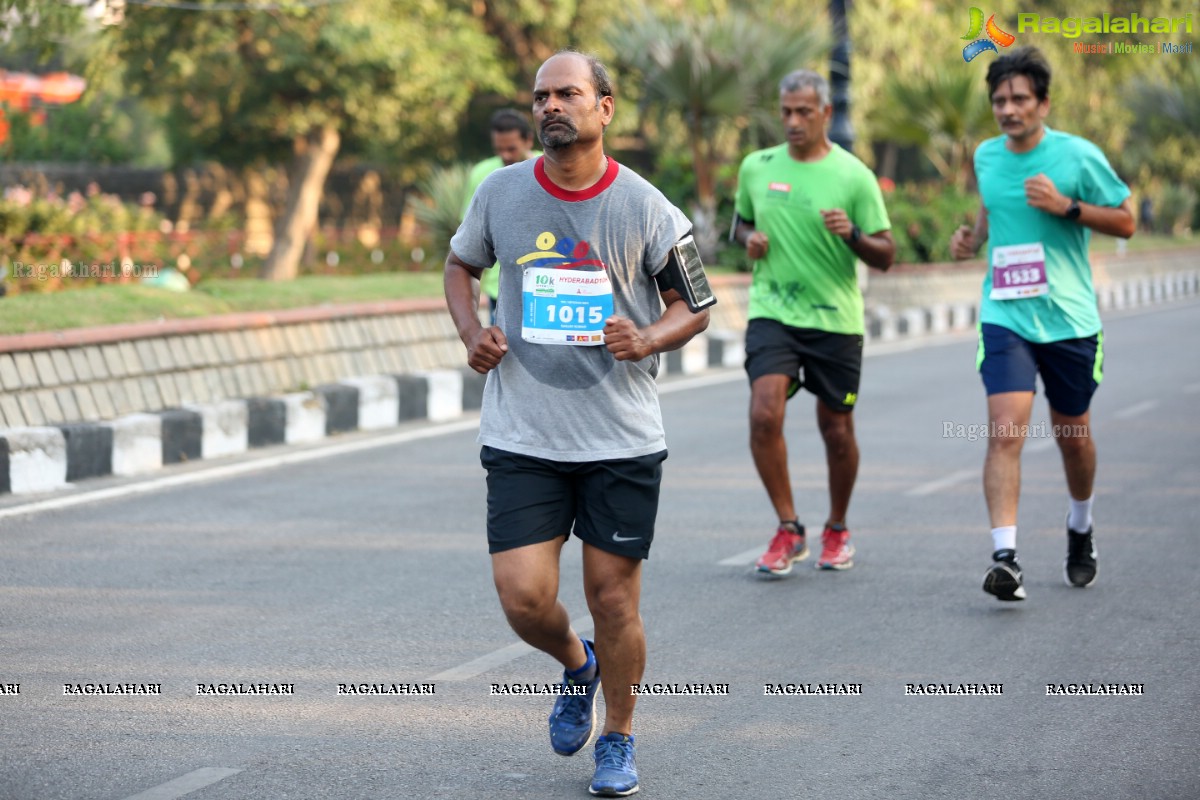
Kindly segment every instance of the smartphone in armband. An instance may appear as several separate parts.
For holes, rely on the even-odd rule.
[[[736,211],[735,211],[732,218],[728,238],[728,242],[735,244],[739,243],[736,237],[737,229],[740,223],[744,221]]]
[[[667,263],[661,273],[660,287],[673,288],[679,293],[694,314],[716,303],[716,299],[705,273],[698,249],[692,235],[688,234],[677,242],[668,253]]]

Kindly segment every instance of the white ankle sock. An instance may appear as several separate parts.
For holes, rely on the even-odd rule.
[[[1016,540],[1017,526],[1010,526],[998,527],[992,529],[993,547],[994,551],[1006,549],[1016,550]]]
[[[1082,501],[1070,498],[1069,514],[1067,524],[1069,529],[1078,532],[1087,532],[1092,526],[1093,521],[1091,512],[1094,496]]]

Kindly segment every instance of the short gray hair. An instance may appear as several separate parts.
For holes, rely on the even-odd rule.
[[[810,70],[800,69],[787,74],[780,82],[779,86],[780,94],[795,92],[807,88],[815,90],[822,106],[827,106],[831,104],[829,83],[821,74]]]

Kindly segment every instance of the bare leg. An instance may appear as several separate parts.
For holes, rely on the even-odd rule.
[[[1056,440],[1060,450],[1070,496],[1077,501],[1087,500],[1092,497],[1097,460],[1095,443],[1090,434],[1090,410],[1078,416],[1067,416],[1051,409],[1050,417],[1054,428]]]
[[[774,509],[780,521],[795,520],[796,516],[790,480],[786,442],[783,436],[787,391],[792,379],[785,375],[765,375],[756,379],[751,385],[750,430],[750,448],[758,472]]]
[[[990,432],[984,469],[983,484],[992,528],[1016,525],[1020,490],[1020,458],[1031,413],[1034,396],[1032,392],[1006,392],[988,396]]]
[[[586,664],[586,652],[577,634],[572,630],[567,610],[557,598],[559,582],[559,555],[566,538],[562,538],[492,554],[494,580],[502,607],[510,625],[523,641],[552,656],[570,670],[576,670]]]
[[[825,446],[829,480],[830,512],[827,524],[845,524],[849,505],[859,466],[859,450],[856,441],[852,411],[836,411],[830,408],[822,401],[817,401],[817,421]]]
[[[631,733],[635,702],[631,687],[640,683],[644,672],[646,653],[645,635],[639,611],[640,595],[641,561],[606,552],[590,545],[583,544],[584,589],[595,626],[595,653],[601,672],[601,684],[605,700],[606,715],[603,733]]]

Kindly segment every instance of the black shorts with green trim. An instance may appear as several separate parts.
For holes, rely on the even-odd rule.
[[[802,386],[835,411],[852,411],[857,400],[861,375],[863,336],[791,327],[771,319],[756,318],[749,321],[745,341],[745,367],[751,384],[763,375],[780,374],[793,378],[787,394],[790,399]]]

